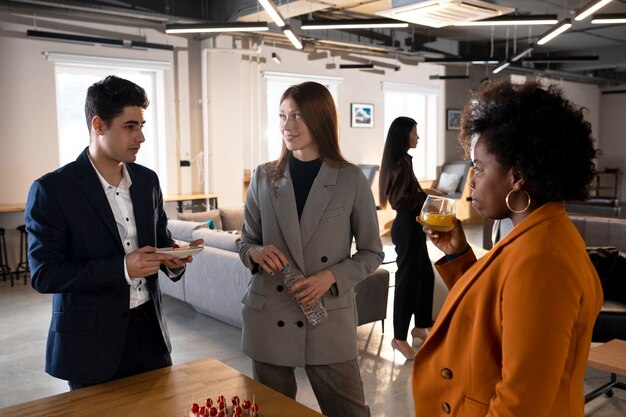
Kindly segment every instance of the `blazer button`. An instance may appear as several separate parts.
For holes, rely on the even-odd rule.
[[[282,292],[284,288],[282,285],[278,285],[276,288],[277,292]]]
[[[446,414],[450,414],[451,410],[449,403],[445,402],[441,404],[442,411]]]
[[[284,322],[281,320],[277,322],[277,326],[279,327],[283,327],[284,326]]]
[[[328,260],[329,259],[325,256],[322,256],[321,258],[321,262],[326,263]]]
[[[452,379],[453,375],[452,371],[451,370],[447,368],[443,368],[441,371],[441,375],[444,379],[448,380]]]
[[[121,318],[123,319],[127,319],[129,315],[129,313],[125,312],[121,314]]]
[[[301,328],[301,327],[305,326],[304,325],[303,321],[300,321],[300,320],[296,322],[296,325]]]

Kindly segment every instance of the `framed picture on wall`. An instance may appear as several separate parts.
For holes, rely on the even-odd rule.
[[[366,128],[370,128],[374,127],[374,104],[351,103],[351,127]]]
[[[447,130],[455,131],[460,129],[461,110],[459,109],[447,109]]]

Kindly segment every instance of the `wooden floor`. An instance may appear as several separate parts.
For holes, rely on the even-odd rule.
[[[45,345],[51,310],[51,296],[39,294],[21,282],[11,289],[8,283],[0,281],[0,390],[0,408],[67,391],[67,383],[45,374],[44,369]],[[414,415],[411,392],[411,363],[391,350],[393,291],[389,291],[388,317],[383,334],[380,322],[361,326],[358,330],[359,363],[367,400],[370,405],[373,417],[409,417]],[[197,312],[189,305],[164,295],[164,307],[173,346],[173,363],[179,364],[207,356],[211,356],[247,375],[251,375],[250,361],[240,350],[241,330],[213,319]],[[589,417],[609,417],[626,416],[626,391],[616,390],[612,399],[602,395],[585,406],[585,415]],[[299,382],[298,401],[314,409],[319,409],[305,374],[299,369],[296,374]],[[585,384],[585,393],[607,382],[610,373],[588,368]],[[478,240],[482,235],[478,226],[468,231],[468,237],[473,244],[482,244]],[[385,253],[394,254],[387,237],[385,241]],[[395,272],[395,265],[389,264],[390,272]]]

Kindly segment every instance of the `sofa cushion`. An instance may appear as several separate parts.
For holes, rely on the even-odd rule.
[[[190,213],[177,213],[177,220],[185,220],[195,222],[201,222],[206,223],[210,220],[213,221],[215,228],[220,230],[223,229],[222,222],[219,209],[209,210],[209,211]]]
[[[440,176],[439,180],[437,184],[437,189],[445,193],[446,194],[455,193],[458,187],[461,177],[455,173],[442,172]]]
[[[233,252],[239,252],[239,246],[240,236],[238,235],[220,231],[216,231],[206,228],[200,228],[193,231],[192,235],[193,239],[204,239],[204,245],[214,247]]]
[[[193,239],[192,234],[194,230],[198,228],[205,227],[206,225],[205,223],[179,220],[175,219],[168,219],[168,228],[172,234],[172,238],[176,240],[182,240],[186,242],[191,242]]]
[[[243,208],[220,208],[221,219],[222,223],[222,230],[230,231],[233,230],[241,230],[244,222],[244,212]]]

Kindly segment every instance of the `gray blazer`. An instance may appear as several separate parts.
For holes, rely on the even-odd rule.
[[[339,168],[330,166],[324,162],[312,186],[299,222],[292,182],[287,168],[284,177],[277,182],[274,194],[271,188],[271,180],[263,171],[265,164],[258,167],[253,175],[247,194],[244,225],[242,229],[240,256],[243,262],[254,273],[242,302],[243,326],[242,351],[254,360],[284,366],[319,365],[344,362],[356,358],[356,309],[354,299],[354,286],[380,265],[384,255],[380,238],[375,204],[370,186],[360,168],[351,164]],[[298,304],[284,287],[281,274],[269,275],[251,261],[248,252],[257,246],[273,244],[308,277],[324,269],[330,269],[337,281],[321,299],[330,316],[316,328],[308,323]],[[353,236],[356,242],[356,252],[351,255]]]

